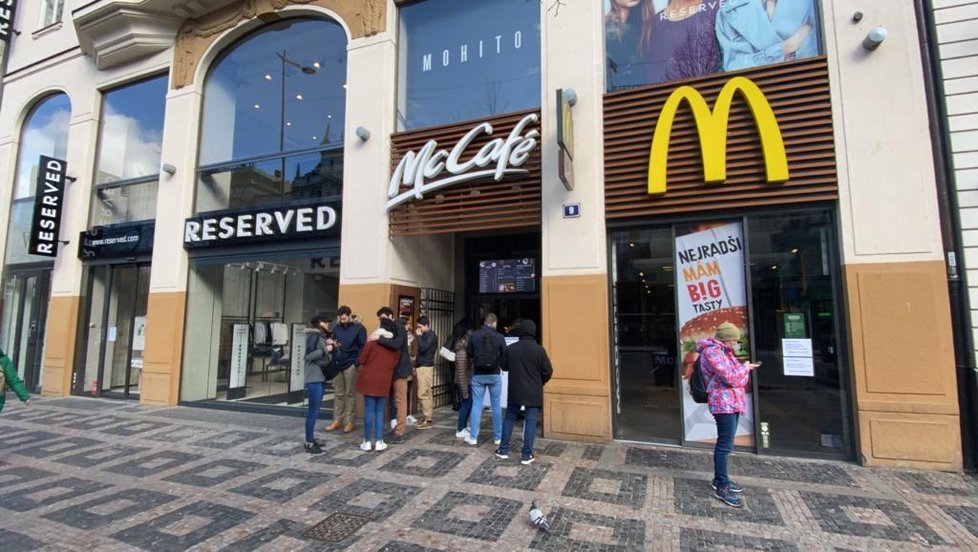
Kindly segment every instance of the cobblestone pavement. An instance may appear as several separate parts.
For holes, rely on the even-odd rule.
[[[324,454],[312,456],[301,451],[301,419],[190,408],[150,408],[131,403],[71,398],[38,400],[29,410],[10,402],[0,420],[0,550],[230,550],[337,550],[418,552],[436,550],[858,550],[978,549],[978,482],[970,476],[861,468],[855,465],[741,455],[732,456],[732,473],[745,487],[746,508],[734,510],[716,501],[709,492],[711,458],[708,452],[617,443],[607,446],[537,440],[538,463],[523,467],[514,453],[509,460],[496,460],[491,442],[471,447],[454,438],[453,427],[442,426],[428,431],[411,430],[405,443],[377,453],[359,451],[359,433],[325,437]],[[552,533],[542,533],[528,523],[528,506],[535,498],[551,520]]]

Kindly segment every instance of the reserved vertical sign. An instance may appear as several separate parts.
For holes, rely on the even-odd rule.
[[[61,219],[62,215],[66,172],[66,162],[42,155],[38,166],[39,170],[33,217],[28,248],[29,254],[53,257],[57,255]]]
[[[0,42],[8,44],[13,33],[13,28],[14,20],[17,4],[17,0],[0,0]]]

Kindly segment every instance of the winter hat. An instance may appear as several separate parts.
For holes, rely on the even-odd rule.
[[[717,327],[715,335],[715,338],[720,341],[739,341],[741,334],[740,330],[733,324],[729,322],[724,322]]]

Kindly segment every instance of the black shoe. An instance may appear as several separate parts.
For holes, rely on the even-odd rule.
[[[390,433],[384,441],[388,444],[395,444],[397,445],[404,444],[406,440],[405,440],[404,436],[397,436],[396,434]]]
[[[715,498],[734,508],[739,508],[743,506],[742,499],[734,494],[729,487],[722,487],[714,491]]]
[[[537,458],[533,455],[528,455],[530,456],[523,456],[521,459],[521,464],[524,465],[529,465],[535,462]]]
[[[304,448],[305,452],[312,454],[320,454],[323,452],[319,444],[319,443],[314,442],[312,443],[305,443]]]
[[[729,491],[737,494],[741,493],[745,490],[741,485],[734,482],[730,481],[728,485]],[[716,483],[712,483],[712,488],[715,492],[718,488]]]

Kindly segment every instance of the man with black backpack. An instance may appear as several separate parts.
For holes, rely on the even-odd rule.
[[[501,363],[505,361],[504,355],[506,348],[505,339],[496,329],[498,320],[495,314],[489,313],[485,318],[483,327],[473,333],[466,348],[474,372],[470,384],[470,392],[472,403],[469,425],[469,435],[464,438],[466,444],[477,445],[485,392],[489,390],[492,412],[494,443],[499,446],[502,435],[501,395],[502,389]]]

